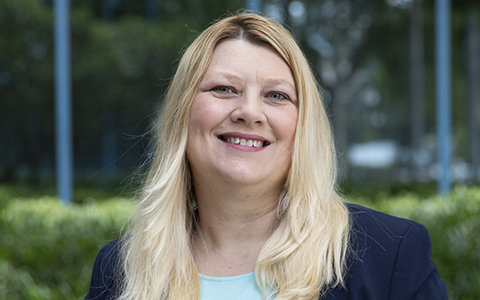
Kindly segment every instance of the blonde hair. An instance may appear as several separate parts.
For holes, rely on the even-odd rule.
[[[185,155],[190,108],[200,82],[209,65],[215,46],[227,39],[242,39],[255,44],[268,44],[279,53],[291,69],[296,83],[298,102],[298,118],[291,166],[278,207],[279,223],[259,255],[255,271],[257,282],[265,294],[267,285],[275,291],[277,300],[286,299],[317,299],[329,288],[343,283],[349,236],[349,220],[348,211],[335,189],[336,175],[336,156],[328,119],[320,95],[319,88],[306,59],[293,38],[281,25],[267,18],[255,14],[241,13],[216,22],[199,35],[184,53],[168,91],[160,124],[157,150],[138,207],[138,214],[130,235],[125,240],[123,251],[124,267],[120,298],[124,300],[200,299],[199,277],[192,255],[192,239],[195,233],[195,214],[192,202],[195,196],[191,184],[191,175]]]

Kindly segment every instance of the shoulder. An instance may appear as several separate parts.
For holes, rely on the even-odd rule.
[[[346,279],[346,288],[342,291],[349,294],[349,299],[410,299],[446,299],[446,286],[440,279],[435,264],[430,260],[431,250],[430,238],[426,227],[416,222],[396,217],[362,206],[353,204],[346,204],[349,210],[351,222],[351,230],[350,255],[348,261],[348,269]],[[341,297],[337,299],[345,299]]]
[[[412,252],[416,250],[418,244],[430,243],[428,232],[424,226],[418,223],[386,214],[369,208],[354,204],[347,204],[350,213],[351,227],[351,238],[350,242],[351,250],[351,258],[353,267],[360,265],[363,269],[367,269],[373,273],[378,274],[385,273],[393,269],[403,244],[406,242],[408,249],[403,250]]]
[[[388,235],[388,233],[395,234],[401,234],[405,232],[409,227],[414,226],[419,226],[424,228],[422,225],[413,221],[392,216],[366,207],[357,204],[347,203],[353,230],[370,230],[383,232],[383,233]],[[387,232],[383,231],[387,229]]]
[[[113,299],[117,288],[120,274],[120,260],[121,247],[123,243],[123,239],[117,239],[102,248],[99,252],[95,261],[93,269],[89,292],[85,298],[87,300]]]
[[[392,216],[363,206],[347,203],[350,215],[351,227],[351,244],[354,250],[361,256],[367,248],[370,253],[393,255],[395,250],[406,240],[421,240],[430,242],[428,231],[424,226],[416,222],[409,220]]]

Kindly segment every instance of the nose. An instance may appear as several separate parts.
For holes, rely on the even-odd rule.
[[[236,123],[240,123],[242,122],[250,126],[259,125],[263,125],[266,121],[266,117],[260,96],[252,94],[247,93],[238,98],[235,102],[235,107],[230,116],[231,120]]]

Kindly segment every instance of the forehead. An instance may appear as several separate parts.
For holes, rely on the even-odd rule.
[[[263,54],[270,53],[266,55],[275,56],[284,63],[288,66],[288,65],[278,52],[269,44],[265,42],[253,43],[247,40],[243,39],[225,39],[227,40],[220,41],[215,47],[212,55],[212,59],[224,56],[245,56],[242,54],[246,54],[246,52],[259,52],[263,52]]]
[[[247,41],[239,39],[229,39],[218,44],[214,51],[209,65],[205,74],[207,78],[220,72],[231,72],[246,76],[251,75],[260,76],[273,80],[286,81],[295,88],[295,81],[291,69],[282,57],[272,47],[267,44],[253,44]]]

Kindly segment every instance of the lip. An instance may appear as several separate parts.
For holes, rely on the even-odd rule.
[[[263,150],[270,145],[271,142],[267,139],[263,137],[258,135],[248,134],[237,132],[227,132],[217,135],[218,140],[228,147],[247,152],[258,152]],[[223,140],[219,137],[236,137],[248,140],[257,140],[262,141],[264,142],[264,146],[259,148],[253,147],[244,146],[235,144],[228,143]]]

